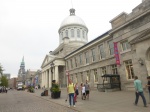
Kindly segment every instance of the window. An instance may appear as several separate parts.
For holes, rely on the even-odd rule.
[[[87,71],[87,80],[90,81],[90,73],[91,72]]]
[[[103,45],[100,45],[99,47],[100,59],[101,59],[105,58],[105,54]]]
[[[73,83],[73,75],[71,75],[71,79]]]
[[[122,51],[124,51],[128,49],[130,49],[130,43],[129,45],[128,41],[124,41],[123,43],[122,41]]]
[[[75,58],[75,67],[77,67],[77,58],[75,56],[74,60]]]
[[[129,60],[124,62],[125,64],[126,70],[126,74],[128,79],[134,79],[134,75],[135,77],[134,72],[132,62],[132,60]]]
[[[77,37],[80,37],[80,30],[78,28],[77,33]]]
[[[66,31],[65,34],[66,32],[66,37],[68,37],[68,30],[66,30]]]
[[[106,67],[101,67],[102,75],[106,74]]]
[[[82,64],[82,54],[80,54],[79,57],[79,63]]]
[[[63,31],[61,34],[62,40],[63,38]]]
[[[92,51],[92,61],[94,62],[96,57],[95,54],[95,49],[90,50]]]
[[[75,76],[76,80],[76,84],[78,81],[77,74]]]
[[[83,82],[83,73],[81,71],[81,82]]]
[[[106,67],[101,67],[101,69],[102,75],[106,74]],[[103,81],[108,81],[106,80],[108,79],[103,77]]]
[[[113,65],[111,65],[112,74],[118,74],[117,67],[117,65],[115,64]]]
[[[110,55],[113,55],[114,53],[114,47],[113,40],[112,40],[108,42],[109,47],[109,51]]]
[[[84,39],[85,37],[85,33],[83,29],[82,34]]]
[[[70,58],[71,70],[73,67],[72,58],[71,60]]]
[[[94,69],[94,82],[98,82],[98,78],[97,69]]]
[[[86,52],[85,55],[85,61],[87,65],[89,62],[88,52]]]
[[[71,37],[74,37],[74,29],[71,29]]]
[[[67,60],[66,64],[68,71],[69,69],[68,62]]]

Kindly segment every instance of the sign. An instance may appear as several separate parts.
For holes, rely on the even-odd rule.
[[[119,65],[120,65],[120,60],[118,51],[117,42],[114,42],[114,52],[116,60],[116,64]]]

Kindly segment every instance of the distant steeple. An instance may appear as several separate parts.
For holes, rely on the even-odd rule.
[[[75,14],[75,9],[72,8],[68,11],[70,11],[70,16],[74,16]]]
[[[24,56],[23,55],[22,61],[20,66],[25,66],[24,60]]]

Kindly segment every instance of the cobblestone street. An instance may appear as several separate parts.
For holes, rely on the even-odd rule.
[[[64,106],[60,105],[57,104],[47,100],[42,99],[39,97],[37,97],[33,95],[30,95],[35,93],[27,93],[26,91],[22,91],[10,90],[7,94],[5,93],[1,93],[0,96],[0,112],[79,112],[75,110],[74,109],[73,111],[74,107],[68,108]]]

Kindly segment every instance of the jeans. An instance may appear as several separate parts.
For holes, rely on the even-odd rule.
[[[69,93],[69,103],[71,106],[71,98],[73,102],[73,105],[75,105],[74,97],[74,93]]]
[[[147,104],[146,105],[146,100],[144,96],[144,93],[142,92],[135,92],[136,97],[135,102],[136,105],[138,102],[139,97],[140,95],[143,101],[145,107]]]

